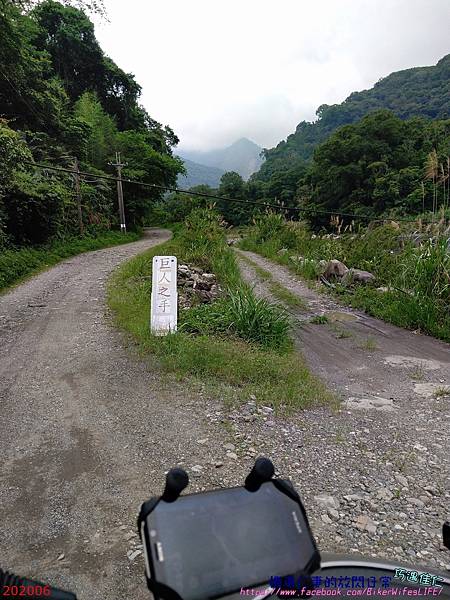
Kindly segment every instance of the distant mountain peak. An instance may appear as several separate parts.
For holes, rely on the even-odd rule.
[[[220,169],[223,171],[237,171],[244,179],[248,179],[250,175],[258,170],[262,162],[260,155],[262,148],[252,141],[245,137],[241,137],[229,146],[224,148],[201,152],[197,151],[190,151],[180,152],[180,156],[184,159],[190,160],[203,165]]]
[[[239,145],[255,146],[259,148],[259,147],[256,143],[249,139],[245,137],[242,137],[235,141],[230,147],[233,147]]]

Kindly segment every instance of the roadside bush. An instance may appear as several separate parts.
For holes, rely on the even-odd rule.
[[[276,238],[280,239],[281,235],[284,231],[286,222],[279,213],[268,212],[267,214],[261,215],[255,218],[255,225],[252,229],[253,238],[255,242],[264,242]]]
[[[0,292],[30,275],[55,264],[68,257],[84,252],[133,241],[139,239],[139,234],[135,233],[122,234],[118,232],[110,232],[97,237],[70,238],[47,247],[37,248],[24,248],[17,250],[8,250],[0,252]]]
[[[178,241],[183,249],[183,257],[187,262],[191,262],[205,269],[210,268],[217,253],[221,252],[225,246],[225,230],[223,226],[223,219],[219,214],[211,210],[205,209],[195,209],[190,213],[186,219]]]
[[[31,173],[16,173],[14,181],[4,199],[7,229],[10,233],[12,243],[21,246],[29,245],[33,246],[45,243],[48,239],[54,239],[59,231],[63,228],[65,209],[72,200],[70,192],[60,181],[36,179]]]

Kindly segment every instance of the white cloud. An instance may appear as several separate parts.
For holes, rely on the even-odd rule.
[[[110,22],[97,23],[96,34],[103,48],[124,70],[134,73],[143,90],[142,102],[153,118],[172,127],[180,138],[180,148],[208,149],[230,143],[239,137],[246,136],[263,146],[270,147],[294,131],[299,121],[312,119],[319,104],[340,102],[353,91],[370,87],[380,78],[395,70],[434,63],[450,51],[448,33],[450,22],[450,3],[446,0],[280,0],[150,0],[105,0]]]

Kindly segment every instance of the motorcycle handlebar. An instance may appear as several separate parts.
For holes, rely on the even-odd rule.
[[[20,596],[22,600],[34,599],[39,595],[43,598],[50,600],[77,600],[76,595],[72,593],[56,588],[50,586],[39,581],[23,578],[16,575],[10,572],[0,569],[0,598],[9,597]],[[40,587],[40,594],[35,593]]]

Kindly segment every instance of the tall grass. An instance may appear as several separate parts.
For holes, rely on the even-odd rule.
[[[255,297],[251,289],[244,285],[228,291],[227,297],[217,301],[211,305],[200,305],[181,314],[180,331],[199,334],[220,334],[226,336],[232,335],[247,341],[254,342],[261,345],[261,347],[281,350],[290,348],[291,344],[288,333],[290,328],[289,320],[285,312],[276,306],[270,304],[267,300]]]
[[[257,298],[248,288],[244,286],[230,292],[225,307],[224,313],[225,319],[230,322],[230,328],[242,338],[259,343],[265,347],[279,348],[286,347],[290,325],[286,314],[263,298]]]
[[[285,220],[279,215],[268,214],[259,218],[241,244],[242,249],[252,250],[288,266],[304,278],[314,280],[320,271],[319,260],[339,259],[349,267],[367,270],[375,274],[379,286],[387,287],[391,291],[381,292],[371,287],[339,288],[335,291],[342,300],[375,316],[403,327],[420,330],[450,342],[450,255],[447,238],[443,236],[428,241],[417,247],[410,243],[400,242],[400,230],[390,225],[382,225],[365,231],[358,235],[346,234],[336,238],[331,236],[314,236],[305,224]],[[296,259],[297,254],[304,258],[300,261]],[[287,252],[278,254],[283,247]]]

